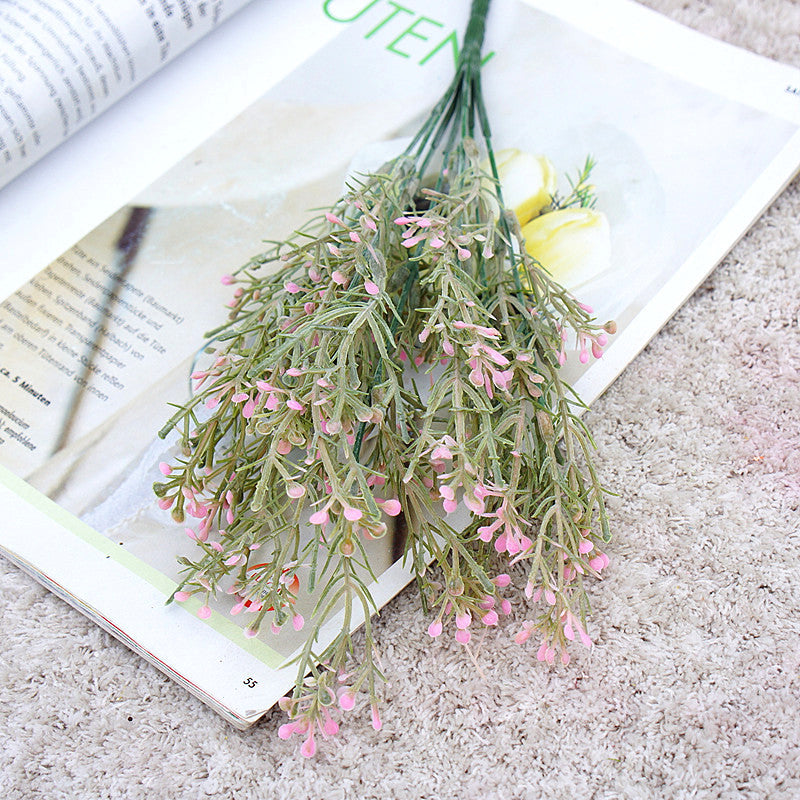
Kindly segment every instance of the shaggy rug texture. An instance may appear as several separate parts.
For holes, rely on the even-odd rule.
[[[413,588],[405,591],[383,611],[375,624],[388,684],[383,731],[373,732],[368,713],[352,716],[340,734],[308,762],[275,734],[284,717],[276,708],[249,732],[238,732],[152,667],[1,558],[2,617],[0,621],[0,796],[7,800],[30,798],[326,798],[520,798],[800,798],[800,521],[800,183],[796,179],[589,413],[602,475],[619,493],[609,503],[614,535],[605,579],[592,587],[594,650],[575,649],[571,665],[546,668],[535,660],[535,650],[510,643],[510,627],[485,636],[473,664],[450,636],[430,642]],[[646,0],[645,5],[707,34],[800,67],[800,6],[793,0]]]

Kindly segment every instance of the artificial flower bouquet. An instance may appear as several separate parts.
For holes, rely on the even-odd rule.
[[[277,634],[286,624],[304,632],[294,691],[280,703],[291,719],[278,735],[302,735],[301,754],[313,755],[317,737],[335,734],[340,716],[365,695],[379,729],[380,672],[369,617],[376,610],[369,586],[376,578],[367,545],[389,535],[400,536],[403,557],[413,568],[430,637],[449,629],[466,646],[478,628],[495,625],[512,610],[515,586],[503,563],[524,564],[525,619],[515,629],[517,643],[534,636],[540,661],[569,660],[567,644],[576,638],[589,646],[586,581],[608,566],[604,489],[592,463],[593,441],[579,416],[583,406],[560,371],[573,349],[581,362],[600,355],[615,324],[598,324],[561,281],[577,287],[609,261],[607,222],[594,205],[590,158],[560,195],[554,169],[546,158],[512,151],[494,152],[481,88],[480,55],[489,0],[474,0],[455,78],[406,150],[374,173],[353,178],[345,194],[295,233],[222,280],[234,290],[227,321],[212,332],[194,373],[191,399],[180,405],[160,434],[178,431],[181,449],[154,488],[160,504],[196,540],[196,558],[183,560],[184,576],[173,599],[206,598],[199,615],[207,615],[218,592],[235,596],[230,613],[246,615],[245,636]],[[338,612],[342,629],[326,647],[318,646],[320,629]],[[365,620],[365,634],[357,655],[350,629],[359,606]]]

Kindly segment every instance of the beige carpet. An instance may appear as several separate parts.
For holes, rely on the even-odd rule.
[[[531,649],[512,645],[507,628],[487,636],[478,655],[483,678],[448,636],[431,645],[411,589],[386,608],[376,625],[385,670],[391,681],[382,732],[372,731],[368,713],[353,717],[312,762],[297,757],[295,743],[276,738],[283,714],[275,710],[250,732],[240,734],[134,654],[0,559],[3,614],[0,624],[0,798],[31,798],[326,798],[526,798],[800,798],[800,521],[800,184],[796,180],[694,296],[597,404],[589,416],[604,476],[621,493],[610,504],[614,533],[608,577],[593,588],[595,650],[576,651],[569,667],[542,668]],[[800,5],[794,0],[649,0],[646,4],[701,31],[800,67]]]

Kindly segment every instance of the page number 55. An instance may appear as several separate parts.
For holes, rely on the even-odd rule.
[[[242,683],[249,688],[253,688],[257,685],[258,681],[250,677],[248,677],[244,679]]]

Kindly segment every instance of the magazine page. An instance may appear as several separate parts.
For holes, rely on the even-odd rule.
[[[258,0],[251,2],[158,71],[0,190],[0,298],[8,295],[147,186],[290,73],[310,55],[341,32],[341,25],[324,15],[318,0]]]
[[[31,2],[4,1],[0,8],[0,188],[165,64],[242,7],[249,0],[85,0],[79,4],[66,0],[35,0]]]
[[[276,669],[303,641],[297,630],[259,641],[243,638],[248,613],[232,615],[236,596],[219,597],[198,620],[199,601],[162,606],[181,576],[176,558],[193,552],[197,529],[175,523],[151,493],[161,467],[175,455],[175,441],[157,437],[172,404],[185,402],[192,390],[189,376],[203,363],[205,334],[226,319],[226,304],[236,302],[227,276],[263,249],[263,241],[283,238],[340,196],[348,177],[376,168],[401,149],[452,75],[457,38],[467,12],[439,4],[429,17],[409,10],[407,19],[382,3],[322,3],[324,12],[342,34],[273,90],[20,288],[0,306],[0,449],[4,503],[15,514],[0,543],[12,556],[121,632],[150,658],[238,720],[253,721],[295,680],[291,669]],[[496,150],[512,160],[526,154],[554,166],[560,193],[567,193],[589,155],[595,162],[596,207],[578,216],[578,235],[528,229],[528,241],[540,239],[554,273],[603,319],[615,319],[618,327],[601,360],[568,359],[566,369],[588,403],[602,391],[671,315],[797,170],[800,160],[800,109],[784,89],[800,82],[797,71],[720,46],[627,3],[608,3],[614,17],[594,35],[569,20],[571,5],[505,1],[492,10],[484,79]],[[373,596],[382,604],[403,586],[409,575],[397,558],[403,531],[393,530],[374,545],[371,561],[381,573]]]

